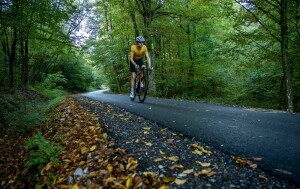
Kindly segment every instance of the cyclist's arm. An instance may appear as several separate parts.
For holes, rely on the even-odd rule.
[[[134,62],[133,57],[134,57],[134,53],[132,52],[130,52],[130,60],[131,64],[133,64],[136,68],[137,66],[138,65]]]
[[[148,51],[146,51],[145,56],[146,54],[147,62],[150,69],[151,67],[151,61]]]

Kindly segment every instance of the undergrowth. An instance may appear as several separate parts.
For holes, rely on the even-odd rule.
[[[7,129],[14,130],[16,134],[21,134],[31,132],[38,125],[48,119],[46,115],[63,101],[63,95],[67,93],[55,90],[51,92],[51,95],[49,95],[49,90],[48,93],[42,93],[31,88],[22,89],[18,89],[12,94],[0,89],[1,90],[0,97],[0,113],[1,123],[2,127]]]

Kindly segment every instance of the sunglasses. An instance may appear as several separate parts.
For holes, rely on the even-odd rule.
[[[137,43],[144,43],[141,41],[137,41]]]

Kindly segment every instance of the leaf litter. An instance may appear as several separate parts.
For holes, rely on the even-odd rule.
[[[108,104],[95,101],[75,94],[71,99],[70,97],[55,111],[59,116],[54,120],[41,126],[39,130],[43,132],[44,136],[50,140],[54,138],[61,138],[61,145],[64,149],[59,158],[59,163],[48,162],[40,172],[39,181],[24,165],[29,153],[20,147],[29,137],[21,137],[10,142],[8,134],[4,134],[4,138],[0,140],[1,147],[3,151],[0,173],[2,178],[0,188],[25,188],[29,186],[56,188],[151,188],[167,189],[172,188],[274,188],[298,188],[287,181],[269,175],[253,165],[252,161],[260,161],[261,158],[248,158],[231,157],[212,147],[200,141],[196,141],[143,118],[132,114],[120,108]],[[11,148],[6,149],[8,141]],[[15,146],[20,146],[15,150],[11,150]]]
[[[135,170],[138,175],[147,176],[152,175],[150,180],[157,179],[164,184],[163,188],[167,187],[172,188],[250,188],[298,188],[286,180],[275,177],[259,169],[259,162],[263,158],[247,158],[251,161],[257,161],[257,169],[247,165],[241,166],[230,156],[225,154],[221,151],[210,146],[206,143],[195,140],[173,130],[171,130],[156,123],[139,116],[132,114],[121,108],[106,103],[100,102],[81,96],[75,96],[74,98],[94,114],[101,115],[99,121],[101,125],[107,125],[106,130],[108,134],[108,139],[114,143],[113,148],[120,148],[125,150],[127,154],[137,159],[138,165]],[[122,118],[128,118],[124,121],[116,115],[112,121],[111,116],[108,112],[113,112],[115,115],[122,114]]]

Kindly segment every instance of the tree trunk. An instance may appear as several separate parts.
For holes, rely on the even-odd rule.
[[[23,33],[24,31],[22,33],[21,42],[20,40],[21,50],[21,58],[22,62],[21,77],[21,84],[25,86],[28,84],[28,60],[29,62],[28,53],[28,35],[25,33]]]
[[[280,3],[281,8],[280,11],[280,15],[281,39],[281,53],[282,63],[284,75],[286,92],[287,111],[292,112],[294,111],[293,98],[292,86],[291,81],[291,74],[290,65],[288,57],[288,35],[287,16],[287,0],[282,0]]]
[[[139,37],[139,33],[136,21],[135,15],[132,11],[130,14],[131,19],[133,23],[133,26],[136,38],[138,35]]]
[[[118,71],[119,71],[117,67],[115,66],[114,65],[116,64],[113,63],[113,68],[115,75],[115,77],[114,77],[116,80],[117,87],[118,89],[118,93],[121,94],[122,92],[122,90],[120,82],[119,75]]]
[[[11,47],[11,52],[9,56],[9,77],[10,82],[9,86],[11,90],[13,89],[14,85],[14,66],[16,55],[17,38],[17,29],[15,26],[13,29],[13,41]]]
[[[187,27],[187,32],[186,32],[188,36],[188,47],[190,62],[190,64],[188,72],[188,81],[187,86],[188,90],[188,94],[192,95],[194,87],[194,78],[195,72],[194,74],[195,66],[193,52],[193,48],[191,36],[192,36],[191,28],[191,24],[189,23]]]

